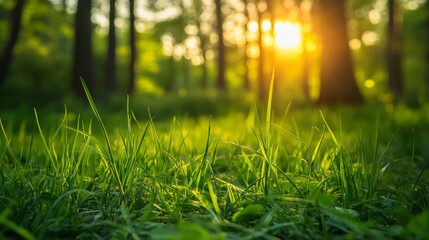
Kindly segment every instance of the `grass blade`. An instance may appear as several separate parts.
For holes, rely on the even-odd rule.
[[[115,163],[112,151],[112,146],[110,142],[108,134],[106,128],[98,111],[91,95],[88,88],[83,79],[81,79],[81,82],[88,100],[91,108],[94,114],[102,129],[102,132],[106,142],[107,147],[108,155],[107,154],[110,169],[112,172],[120,190],[122,196],[124,196],[125,192],[123,184],[121,180],[119,172]]]

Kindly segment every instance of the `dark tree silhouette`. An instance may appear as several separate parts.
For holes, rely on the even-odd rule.
[[[216,10],[217,29],[218,37],[218,69],[217,88],[220,90],[224,90],[226,89],[225,80],[225,48],[223,34],[223,27],[222,6],[221,0],[215,0]]]
[[[389,15],[388,26],[388,42],[387,57],[389,80],[389,86],[395,97],[395,100],[398,100],[402,92],[402,78],[401,55],[401,39],[400,32],[399,11],[399,7],[394,0],[388,0],[388,11]]]
[[[259,49],[258,68],[258,94],[259,100],[263,101],[266,99],[267,93],[266,89],[267,89],[265,81],[265,74],[264,69],[265,61],[265,50],[262,43],[262,21],[263,21],[262,17],[262,13],[258,10],[258,26],[259,24],[258,31],[258,45]]]
[[[320,62],[321,69],[320,76],[320,95],[318,100],[318,104],[325,104],[329,105],[338,104],[353,104],[362,103],[363,99],[355,80],[348,41],[346,23],[344,4],[345,0],[324,0],[318,4],[319,30],[319,34],[321,39],[322,47]]]
[[[61,10],[63,14],[66,14],[67,8],[67,0],[62,0],[61,3],[61,7],[62,9]]]
[[[301,85],[305,100],[310,100],[310,95],[309,78],[310,66],[309,53],[307,49],[308,37],[309,33],[303,29],[302,36],[302,43],[303,47],[302,51],[302,62],[301,81]],[[307,24],[309,24],[311,17],[311,9],[309,12],[305,11],[300,7],[300,15],[299,19],[301,26],[303,26]],[[298,6],[302,6],[301,3],[302,5],[303,0],[298,0],[297,3]]]
[[[130,47],[130,59],[129,74],[129,78],[127,91],[130,95],[134,90],[135,88],[136,68],[135,70],[136,64],[137,53],[136,48],[136,41],[135,20],[135,10],[134,12],[135,5],[134,0],[129,0],[129,14],[130,14],[129,18],[130,40],[129,39]]]
[[[248,92],[251,90],[249,74],[249,69],[248,64],[249,58],[247,54],[247,49],[249,45],[249,42],[247,36],[245,39],[245,45],[244,56],[244,60],[243,58],[245,72],[244,73],[243,82],[244,90]],[[250,20],[249,19],[250,17],[248,9],[248,0],[243,0],[244,6],[245,4],[244,15],[246,16],[247,20],[245,26],[245,34],[248,30],[248,24]]]
[[[91,18],[92,0],[78,0],[77,9],[75,16],[75,35],[74,48],[73,71],[72,88],[75,93],[80,97],[84,98],[85,94],[81,85],[81,78],[85,81],[87,86],[89,90],[93,92],[95,86],[93,76],[93,70],[92,39],[92,33]]]
[[[204,3],[200,0],[193,0],[193,4],[195,11],[195,15],[193,16],[193,20],[198,29],[198,37],[200,41],[200,47],[202,54],[202,58],[201,69],[202,73],[201,78],[201,86],[203,89],[208,87],[208,71],[206,54],[208,46],[209,41],[209,37],[205,34],[203,32],[201,21],[200,17],[201,17],[202,12],[204,11],[203,6]]]
[[[429,99],[429,75],[427,75],[426,78],[426,99]],[[426,19],[426,30],[427,40],[425,41],[429,41],[429,15]],[[429,47],[427,44],[426,46],[426,64],[428,70],[429,68]],[[429,1],[426,1],[426,5],[425,3],[427,13],[429,13]],[[429,74],[428,72],[427,74]]]
[[[306,47],[306,44],[308,40],[306,34],[307,33],[303,33],[302,41],[303,41],[302,63],[301,78],[301,84],[302,90],[304,94],[305,100],[310,100],[310,87],[309,82],[310,76],[309,77],[310,67],[309,53]]]
[[[267,5],[267,9],[268,19],[271,23],[271,27],[269,31],[270,36],[275,37],[274,25],[275,23],[274,9],[275,5],[274,5],[276,1],[269,0],[265,0]],[[274,47],[275,49],[275,43],[274,43],[270,46],[266,47],[266,54],[267,58],[266,65],[268,65],[268,69],[271,71],[275,67],[276,63],[276,53]],[[272,77],[278,79],[277,75],[281,75],[279,74],[274,74],[274,76],[269,76],[269,80]],[[277,92],[278,88],[274,88],[274,92]],[[281,68],[276,68],[278,69],[273,70],[277,71]],[[268,84],[270,83],[266,82],[267,86],[270,85]]]
[[[21,28],[21,24],[22,14],[24,6],[25,0],[17,0],[16,4],[12,12],[11,26],[11,30],[9,38],[6,44],[0,57],[0,87],[4,83],[10,65],[12,61],[12,53],[18,39],[19,33]]]
[[[116,84],[117,86],[116,79],[116,35],[115,26],[116,4],[116,0],[110,0],[109,21],[108,45],[107,54],[107,59],[105,67],[105,87],[108,92],[112,92],[116,91]]]

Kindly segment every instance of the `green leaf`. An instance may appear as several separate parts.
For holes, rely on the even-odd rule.
[[[242,209],[235,213],[232,217],[233,222],[240,222],[256,218],[257,217],[262,215],[264,211],[264,207],[260,204],[251,204]]]

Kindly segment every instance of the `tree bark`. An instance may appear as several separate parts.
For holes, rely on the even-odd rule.
[[[201,86],[204,90],[205,89],[208,87],[208,78],[207,59],[205,53],[206,53],[207,43],[207,38],[201,31],[201,25],[199,21],[197,21],[198,35],[198,36],[200,40],[200,46],[202,54],[202,59],[201,68],[202,72],[201,81]]]
[[[270,75],[268,79],[272,80],[270,79],[273,77],[276,85],[279,86],[276,81],[277,81],[279,75],[281,75],[280,72],[282,72],[280,66],[279,68],[275,68],[276,64],[275,41],[275,35],[274,26],[275,22],[274,9],[274,5],[275,1],[270,0],[266,0],[267,7],[267,11],[269,15],[268,19],[271,23],[271,27],[269,31],[269,34],[273,39],[272,45],[266,47],[266,58],[267,62],[265,63],[269,66],[269,70],[271,73],[273,69],[274,71],[274,77]],[[273,91],[277,92],[278,88],[274,88]],[[275,74],[278,70],[279,74]],[[267,86],[271,83],[267,82]],[[287,66],[283,66],[281,67],[285,67]]]
[[[94,92],[95,86],[93,74],[93,66],[92,43],[92,25],[91,20],[92,0],[78,0],[77,6],[77,10],[75,16],[75,33],[74,50],[73,71],[72,88],[75,94],[81,98],[85,98],[85,93],[82,87],[81,82],[81,78],[85,81],[87,86],[90,91]]]
[[[192,5],[193,3],[195,13],[196,14],[192,16],[192,21],[196,26],[198,30],[198,34],[197,34],[200,41],[200,47],[202,55],[201,72],[202,70],[200,86],[202,89],[206,89],[208,85],[208,77],[207,60],[206,56],[208,37],[203,33],[202,24],[201,14],[203,13],[204,9],[203,5],[205,4],[200,0],[193,0]]]
[[[116,79],[116,35],[115,26],[116,4],[116,0],[110,0],[109,21],[108,45],[107,54],[107,59],[105,67],[105,87],[108,92],[112,92],[116,91],[117,86]]]
[[[318,13],[320,24],[320,35],[322,44],[322,48],[320,62],[321,69],[320,76],[320,95],[318,100],[318,104],[334,105],[335,104],[358,104],[364,101],[355,80],[350,51],[348,44],[348,40],[344,4],[345,0],[325,0],[318,4]]]
[[[265,73],[264,69],[265,59],[265,50],[262,43],[262,21],[263,21],[262,17],[262,13],[258,10],[258,45],[259,49],[258,66],[258,94],[259,100],[264,101],[266,100],[267,95],[265,79]]]
[[[62,0],[61,3],[62,10],[61,8],[61,10],[64,15],[67,13],[67,0]]]
[[[223,20],[221,8],[222,8],[221,0],[215,0],[216,10],[217,29],[218,37],[218,73],[217,84],[217,88],[222,91],[226,89],[225,80],[225,48],[223,34]]]
[[[199,21],[197,21],[198,32],[198,36],[200,40],[200,46],[202,54],[202,59],[201,68],[202,72],[201,81],[201,86],[204,90],[205,89],[208,87],[208,76],[207,61],[206,54],[205,56],[207,45],[207,41],[206,37],[201,31],[201,25]]]
[[[429,100],[429,72],[428,72],[426,73],[426,82],[425,97],[426,99],[424,100]],[[428,70],[429,71],[429,47],[427,44],[426,47],[426,60],[427,72]],[[427,17],[426,22],[426,34],[427,38],[426,41],[429,41],[429,17]],[[429,1],[426,1],[426,7],[427,15],[429,12]]]
[[[20,30],[21,30],[21,24],[22,14],[24,6],[25,0],[17,0],[16,4],[12,12],[11,27],[11,32],[9,38],[7,42],[0,58],[0,86],[3,85],[11,63],[13,55],[12,57],[13,50],[17,42]]]
[[[309,78],[310,78],[309,74],[310,70],[310,66],[309,53],[306,47],[307,39],[306,33],[303,33],[302,39],[303,43],[302,61],[301,78],[301,85],[304,96],[306,101],[310,101],[311,100],[310,91]]]
[[[310,55],[307,48],[307,45],[309,41],[308,37],[309,33],[304,29],[304,26],[310,21],[308,16],[312,13],[308,12],[304,12],[303,9],[300,9],[300,23],[302,27],[302,59],[301,80],[301,86],[304,97],[306,101],[311,101],[310,90],[309,80],[310,76]],[[300,0],[297,3],[299,7],[303,2],[304,1]]]
[[[129,94],[133,93],[135,88],[136,68],[136,61],[137,57],[136,42],[135,20],[135,14],[134,10],[135,6],[135,1],[133,0],[129,0],[129,11],[130,17],[129,15],[130,33],[130,56],[129,77],[127,93]]]
[[[398,20],[398,6],[394,0],[388,0],[388,11],[389,15],[388,26],[388,42],[387,57],[388,69],[389,81],[388,79],[390,89],[394,95],[395,100],[396,102],[402,93],[402,79],[401,56],[401,43],[400,28]]]
[[[244,66],[245,72],[244,70],[243,85],[244,89],[246,92],[250,92],[251,88],[250,83],[249,73],[249,69],[248,64],[249,58],[247,54],[247,49],[249,45],[249,42],[246,36],[245,39],[244,56],[243,63],[244,61]],[[243,2],[245,6],[244,15],[246,16],[247,20],[245,26],[245,34],[247,33],[248,29],[248,25],[250,17],[249,15],[248,6],[248,0],[243,0]]]

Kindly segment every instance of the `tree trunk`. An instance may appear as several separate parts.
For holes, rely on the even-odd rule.
[[[207,63],[207,59],[204,55],[204,52],[203,54],[203,60],[201,66],[202,73],[201,78],[201,86],[203,89],[207,89],[208,87],[208,74]]]
[[[90,91],[94,92],[95,86],[93,75],[93,66],[92,43],[92,31],[91,20],[92,0],[78,0],[77,6],[77,10],[75,16],[75,33],[74,50],[73,71],[72,88],[75,93],[80,97],[85,98],[85,93],[83,90],[81,83],[81,78],[85,81]]]
[[[186,89],[187,92],[189,92],[190,88],[191,76],[190,69],[190,65],[189,60],[183,57],[181,60],[182,73],[183,79],[183,88]]]
[[[427,68],[426,83],[425,95],[426,99],[424,100],[429,100],[429,47],[426,43],[426,64]],[[427,37],[426,41],[429,41],[429,16],[426,20],[426,37]],[[429,13],[429,1],[426,1],[426,5],[427,17],[428,15]]]
[[[389,82],[388,80],[390,90],[394,93],[394,96],[396,102],[400,96],[402,92],[402,79],[401,56],[401,42],[400,29],[398,17],[398,6],[394,0],[388,0],[388,11],[389,15],[388,26],[388,39],[387,60],[388,66]]]
[[[200,41],[200,47],[202,55],[201,71],[202,71],[200,83],[200,87],[205,90],[208,86],[208,77],[207,60],[206,56],[208,37],[203,33],[201,16],[204,10],[203,4],[205,4],[200,0],[193,0],[192,5],[193,3],[195,14],[196,15],[192,15],[192,21],[196,26],[198,30],[198,34],[197,34]],[[181,6],[183,7],[183,1]]]
[[[264,62],[265,58],[265,49],[263,48],[262,39],[262,14],[258,9],[258,45],[259,49],[258,68],[258,94],[259,100],[264,101],[266,100],[267,94],[266,90],[267,88],[265,82]]]
[[[198,28],[198,34],[200,41],[200,46],[202,54],[202,59],[201,68],[202,72],[201,81],[201,86],[204,90],[205,89],[208,87],[208,78],[207,59],[205,53],[206,53],[207,43],[206,37],[204,35],[201,31],[201,25],[198,20],[197,26]]]
[[[249,58],[247,54],[247,49],[249,45],[249,43],[247,37],[245,37],[244,56],[243,63],[244,61],[244,67],[245,71],[244,72],[243,83],[244,89],[246,92],[250,92],[251,88],[250,83],[249,73],[249,69],[248,64]],[[249,18],[250,18],[248,10],[248,0],[243,0],[245,6],[244,15],[246,16],[247,20],[245,26],[245,34],[247,33],[248,29]]]
[[[108,45],[107,54],[107,61],[105,67],[105,87],[108,92],[112,92],[116,91],[117,86],[116,79],[116,43],[115,24],[116,0],[110,0],[109,21]]]
[[[221,0],[215,0],[216,10],[217,29],[218,37],[218,69],[217,88],[220,90],[224,90],[226,89],[225,80],[225,49],[223,35],[223,23],[221,7],[222,8]]]
[[[208,85],[208,76],[207,61],[206,54],[205,56],[207,45],[207,41],[206,36],[202,33],[200,21],[197,21],[198,35],[198,36],[200,40],[200,46],[202,54],[202,59],[201,68],[202,72],[201,81],[201,87],[204,89],[206,89]]]
[[[304,25],[309,24],[310,18],[309,19],[310,12],[306,12],[305,13],[303,9],[300,9],[300,23],[302,27],[302,59],[301,80],[301,86],[304,97],[306,101],[310,101],[311,100],[310,91],[309,81],[310,75],[310,55],[307,48],[307,45],[309,41],[308,37],[309,33],[304,29]],[[303,0],[300,0],[296,3],[300,6],[302,4]]]
[[[11,27],[11,32],[8,40],[0,58],[0,87],[4,83],[10,65],[12,61],[12,53],[18,39],[19,33],[21,29],[21,22],[23,9],[25,0],[17,0],[15,7],[12,12]]]
[[[348,41],[346,23],[344,4],[345,0],[325,0],[318,4],[319,10],[318,14],[320,23],[320,34],[322,46],[320,62],[321,71],[320,74],[320,95],[318,100],[318,104],[334,105],[335,104],[358,104],[364,101],[355,80]]]
[[[169,73],[168,76],[170,78],[166,89],[168,92],[172,92],[175,90],[175,86],[177,82],[177,69],[176,65],[177,63],[173,55],[171,55],[168,62],[169,67],[168,70]]]
[[[130,94],[133,93],[135,88],[136,68],[136,60],[137,56],[136,45],[136,41],[135,20],[135,14],[134,10],[135,6],[134,0],[129,0],[129,11],[130,17],[129,15],[130,33],[130,56],[129,77],[128,87],[127,91],[129,95]]]
[[[306,33],[303,33],[302,41],[303,41],[302,63],[301,78],[301,85],[305,100],[308,101],[312,100],[311,99],[310,94],[309,77],[310,67],[309,53],[305,45],[307,41],[307,38]]]
[[[280,67],[275,69],[276,64],[275,43],[275,38],[274,23],[275,19],[274,12],[274,6],[273,5],[275,1],[270,0],[266,0],[267,7],[267,11],[269,15],[268,21],[269,20],[271,24],[271,27],[269,31],[269,35],[273,38],[273,41],[271,46],[267,46],[266,54],[267,60],[266,64],[268,65],[270,73],[272,73],[272,70],[282,72]],[[270,75],[268,79],[272,80],[270,79],[273,77],[275,78],[274,81],[278,81],[276,80],[280,74],[276,74],[274,71],[274,76]],[[277,92],[278,88],[274,88],[272,91]],[[278,86],[280,85],[276,82],[276,85]],[[267,82],[267,87],[270,83]],[[285,67],[287,66],[283,66],[281,67]]]
[[[61,3],[62,10],[61,8],[61,10],[64,15],[67,13],[67,0],[62,0]]]

